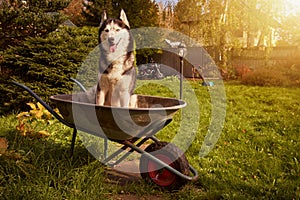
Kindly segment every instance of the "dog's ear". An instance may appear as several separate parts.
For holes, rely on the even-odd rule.
[[[120,13],[120,19],[122,20],[124,24],[128,26],[130,29],[130,26],[126,15],[124,10],[122,9]]]
[[[100,28],[104,22],[107,18],[106,10],[104,10],[102,14],[101,19],[99,26]]]

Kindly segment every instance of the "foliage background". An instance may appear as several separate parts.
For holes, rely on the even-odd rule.
[[[69,5],[70,0],[53,0],[49,1],[45,0],[27,0],[26,2],[21,0],[16,0],[12,1],[0,1],[0,51],[5,49],[10,46],[19,45],[27,38],[31,37],[44,36],[53,31],[67,18],[60,11]]]
[[[148,0],[138,0],[140,1],[132,0],[120,1],[110,0],[106,1],[100,0],[89,0],[84,3],[85,8],[82,12],[83,20],[81,25],[94,26],[99,26],[103,10],[106,10],[108,17],[116,18],[119,17],[120,11],[121,9],[125,9],[124,10],[130,23],[131,28],[135,28],[147,26],[158,26],[158,9],[156,5],[152,1]]]
[[[27,102],[31,101],[32,98],[26,93],[10,83],[13,80],[25,84],[40,96],[43,100],[47,101],[51,95],[62,93],[69,93],[72,89],[73,86],[70,80],[71,77],[76,77],[77,71],[83,61],[90,51],[97,47],[97,28],[86,28],[59,28],[58,30],[51,33],[46,37],[39,37],[27,39],[22,46],[16,46],[10,48],[4,52],[4,59],[0,64],[1,69],[0,86],[0,93],[2,94],[0,98],[0,104],[1,108],[0,113],[4,113],[10,110],[19,109],[23,109]]]
[[[29,0],[26,4],[19,0],[14,1],[2,1],[0,12],[0,53],[0,91],[2,95],[0,99],[0,114],[17,109],[24,109],[30,97],[22,91],[11,85],[9,81],[14,80],[25,84],[31,88],[42,98],[47,101],[52,94],[67,93],[72,89],[72,83],[68,80],[78,72],[78,68],[91,50],[97,46],[97,28],[90,27],[72,28],[63,28],[58,25],[67,18],[62,10],[68,5],[69,0],[61,1],[54,0],[50,2],[46,1]],[[281,40],[279,41],[281,45],[287,45],[299,39],[299,25],[296,20],[299,13],[284,18],[280,15],[281,7],[275,6],[274,1],[257,0],[253,1],[223,1],[219,0],[207,1],[182,0],[174,7],[169,6],[168,9],[174,9],[174,20],[173,28],[207,45],[211,45],[219,68],[226,78],[237,78],[244,84],[248,85],[298,87],[300,80],[299,62],[292,59],[288,65],[262,66],[254,70],[249,66],[245,66],[247,73],[239,74],[240,69],[231,63],[230,49],[241,46],[232,39],[233,34],[243,29],[248,30],[262,29],[268,33],[270,24],[274,22],[271,17],[280,17],[284,25],[279,30]],[[150,0],[130,1],[116,1],[90,0],[85,10],[78,9],[75,11],[82,14],[79,25],[87,25],[98,26],[103,9],[106,9],[110,16],[117,17],[121,8],[125,9],[132,28],[158,25],[159,18],[157,5]],[[152,55],[161,52],[154,49],[144,49],[137,52],[138,62],[147,63]],[[141,32],[140,40],[149,36]],[[154,37],[152,42],[162,42]],[[262,13],[268,13],[266,18]],[[258,5],[261,9],[257,10]],[[173,13],[168,11],[169,15]],[[11,2],[9,4],[3,2]]]

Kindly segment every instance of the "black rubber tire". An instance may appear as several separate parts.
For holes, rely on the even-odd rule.
[[[174,174],[168,170],[163,168],[161,169],[157,169],[158,165],[153,161],[146,156],[142,154],[140,161],[140,170],[142,178],[148,182],[153,183],[164,189],[169,190],[174,190],[179,189],[188,181]],[[159,159],[163,161],[178,171],[185,175],[189,175],[190,170],[189,169],[189,164],[183,152],[175,145],[171,143],[163,142],[158,142],[156,143],[152,143],[144,150]]]

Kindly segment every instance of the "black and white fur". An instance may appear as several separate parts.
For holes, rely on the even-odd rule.
[[[119,107],[130,107],[130,100],[134,90],[136,79],[136,73],[134,65],[135,59],[134,52],[134,44],[132,36],[129,30],[130,28],[125,12],[121,9],[120,17],[119,19],[115,18],[108,18],[104,11],[100,24],[99,33],[100,61],[99,65],[98,82],[96,92],[96,105],[103,105]]]

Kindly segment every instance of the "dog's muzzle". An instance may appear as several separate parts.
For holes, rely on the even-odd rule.
[[[110,48],[110,52],[112,52],[112,53],[116,51],[117,47],[121,40],[121,38],[117,43],[113,42],[116,40],[113,38],[108,38],[109,48],[110,46],[109,50]]]

